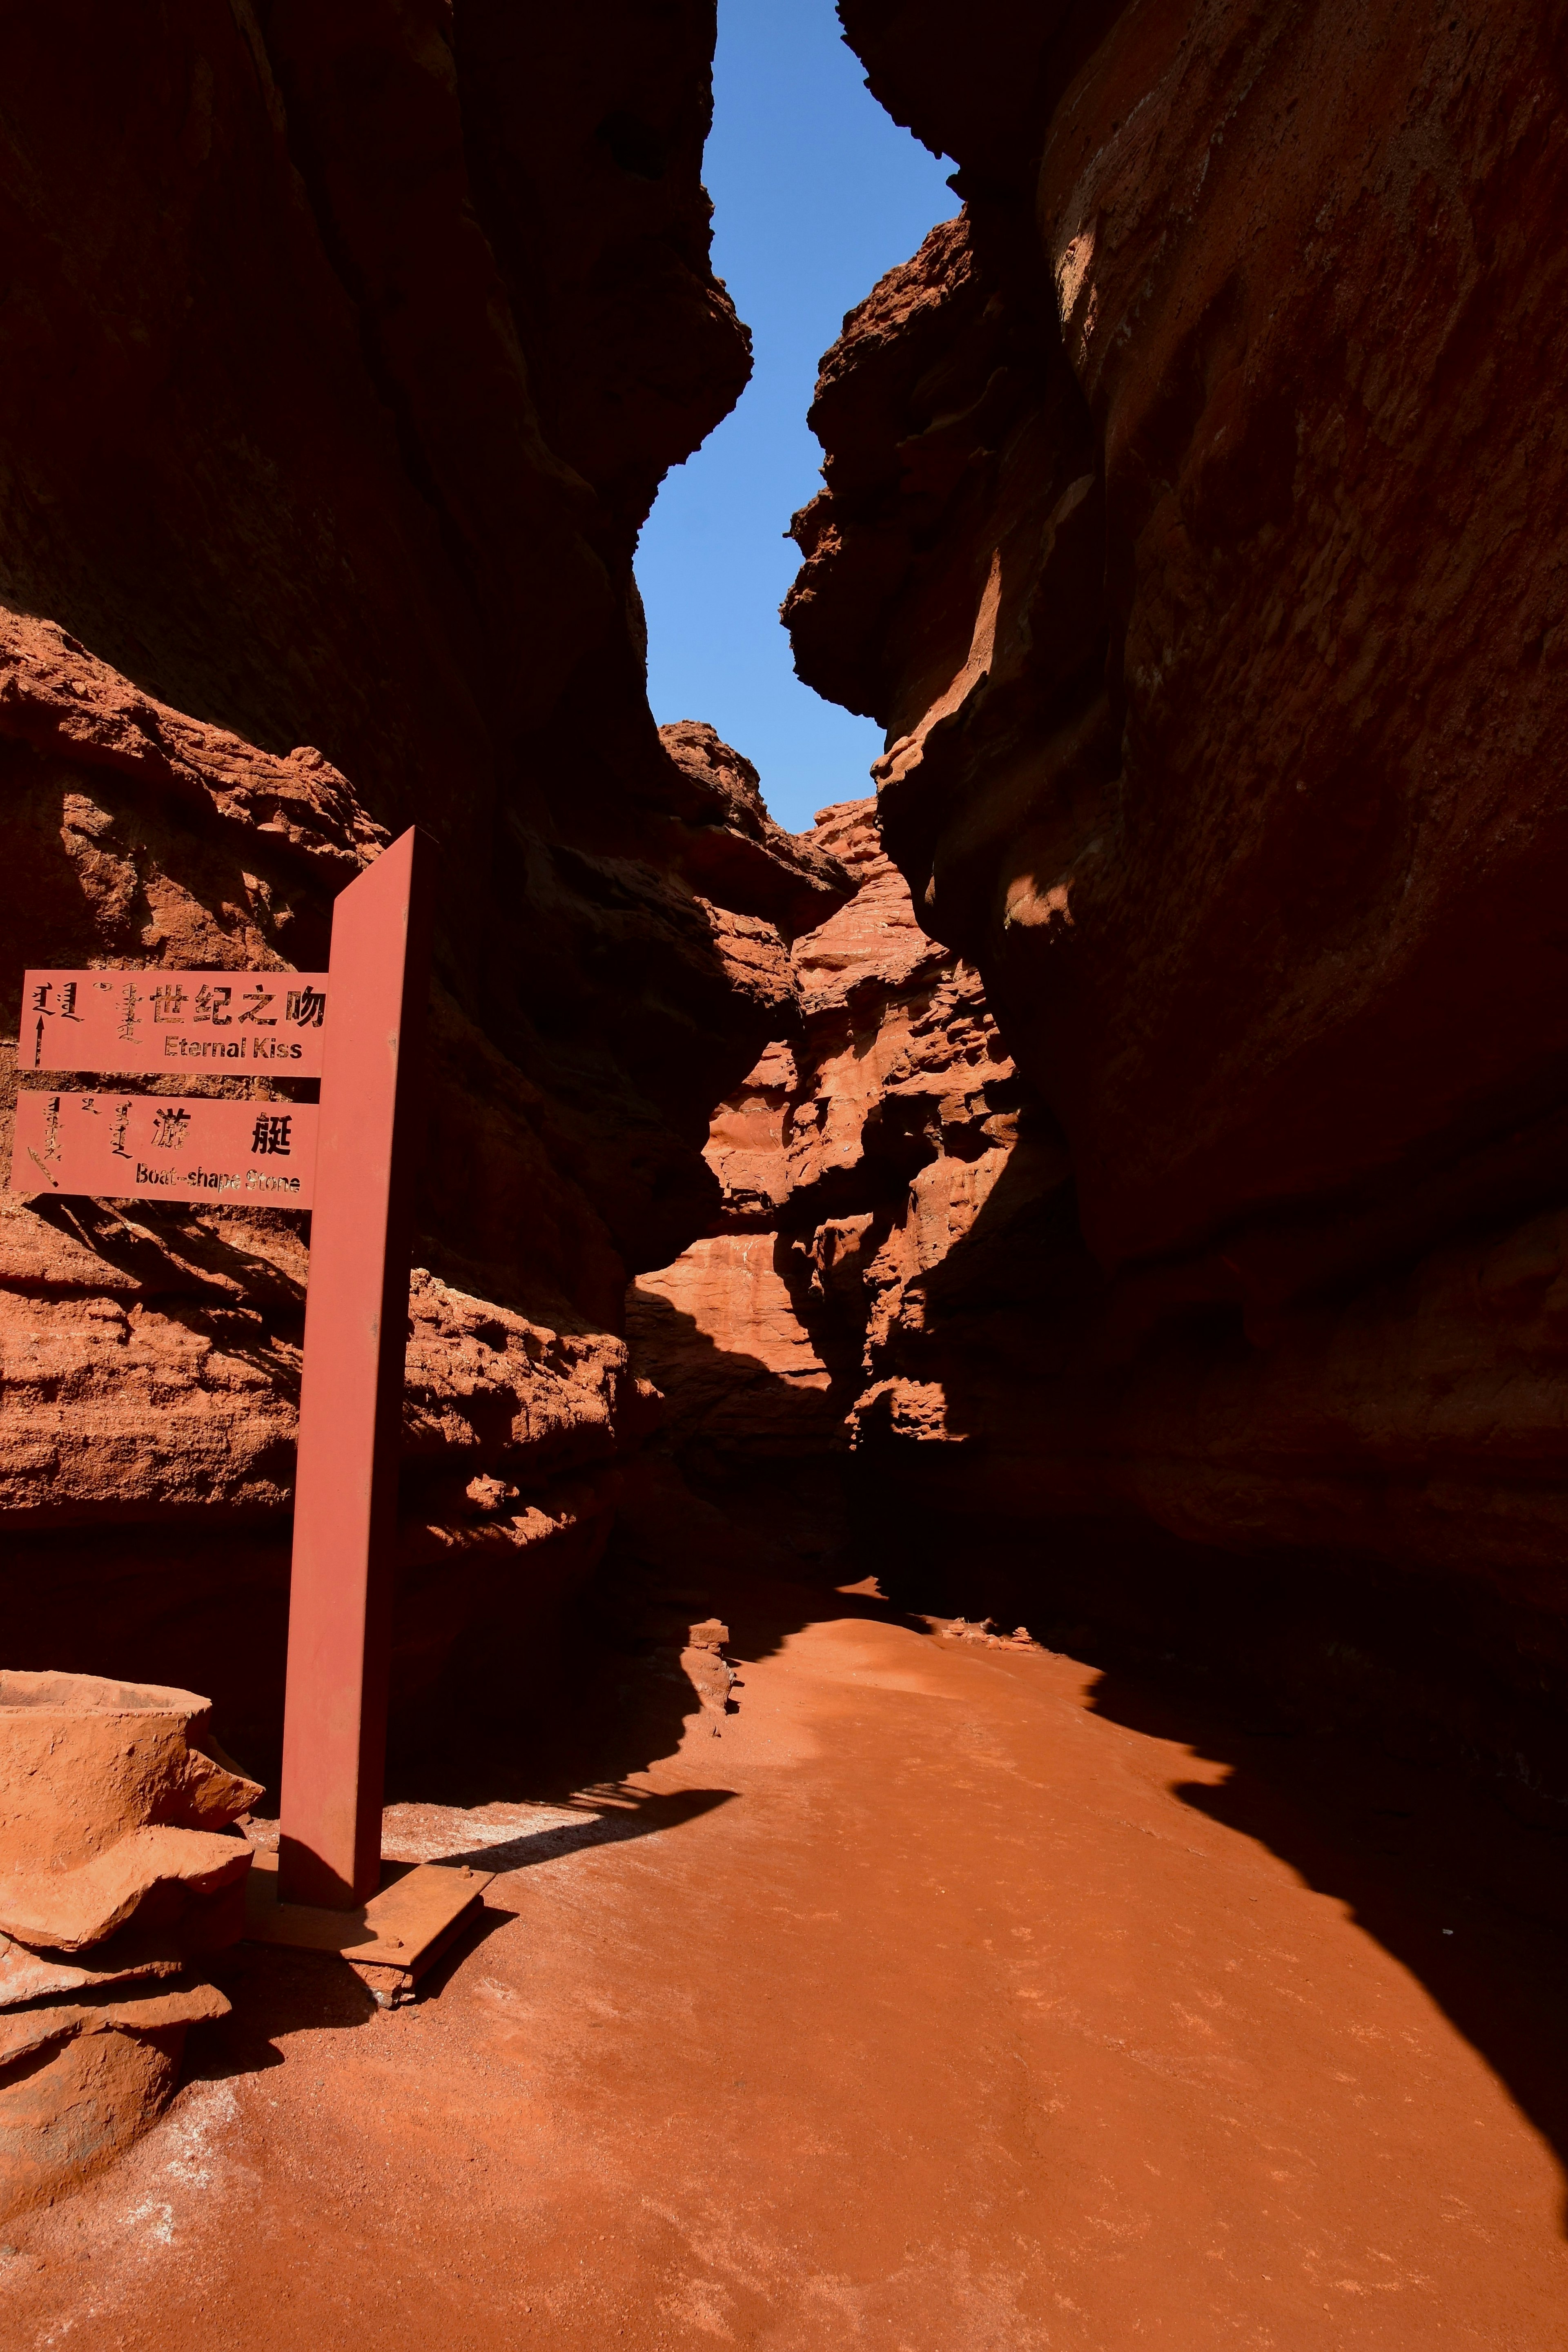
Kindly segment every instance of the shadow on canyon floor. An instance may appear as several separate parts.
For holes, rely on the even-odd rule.
[[[192,2042],[186,2079],[216,2080],[270,2068],[284,2061],[277,2042],[299,2032],[353,2028],[372,2022],[379,2012],[372,1996],[352,1969],[332,1956],[241,1944],[219,1956],[211,1972],[234,2004],[227,2019],[200,2032]],[[733,1792],[723,1788],[690,1789],[666,1793],[604,1785],[579,1792],[571,1801],[581,1819],[491,1841],[475,1835],[471,1819],[456,1825],[452,1842],[440,1847],[439,1860],[508,1874],[597,1846],[670,1832],[731,1801]],[[457,1969],[494,1934],[519,1916],[491,1890],[479,1916],[445,1951],[419,1982],[420,1999],[437,1998]]]
[[[736,1655],[760,1660],[805,1623],[848,1614],[874,1615],[926,1633],[929,1618],[994,1613],[1010,1628],[1018,1620],[1098,1673],[1090,1713],[1226,1765],[1224,1783],[1178,1783],[1177,1794],[1213,1821],[1268,1848],[1310,1887],[1342,1900],[1362,1927],[1417,1979],[1568,2167],[1568,2021],[1560,1997],[1568,1927],[1568,1838],[1515,1817],[1488,1785],[1430,1748],[1414,1759],[1388,1752],[1377,1717],[1337,1718],[1331,1691],[1318,1717],[1276,1699],[1245,1662],[1199,1645],[1191,1656],[1096,1620],[1086,1596],[1100,1580],[1115,1582],[1121,1548],[1113,1530],[1079,1528],[1076,1539],[1102,1554],[1058,1595],[1045,1572],[1020,1580],[1016,1561],[1040,1559],[1026,1530],[940,1517],[918,1528],[898,1482],[898,1461],[887,1455],[837,1465],[846,1483],[844,1540],[826,1552],[816,1579],[753,1574],[742,1565],[711,1579],[713,1601],[730,1616]],[[792,1476],[820,1482],[826,1465],[765,1456],[748,1466],[742,1446],[689,1444],[701,1515],[726,1514],[726,1491],[742,1499],[729,1552],[736,1564],[756,1556],[759,1530],[782,1523],[767,1492]],[[691,1328],[681,1344],[712,1357],[700,1367],[705,1388],[759,1400],[769,1370],[752,1357],[726,1360]],[[1174,1565],[1162,1552],[1142,1568],[1158,1580]],[[878,1578],[887,1601],[844,1588]],[[719,1547],[710,1525],[701,1548],[710,1557]],[[1286,1646],[1295,1621],[1272,1629]],[[998,1571],[998,1545],[1016,1563]]]
[[[1389,1757],[1363,1739],[1340,1733],[1256,1734],[1226,1720],[1226,1694],[1171,1679],[1156,1684],[1113,1665],[1102,1670],[1091,1701],[1093,1714],[1133,1730],[1184,1744],[1229,1769],[1223,1783],[1177,1782],[1174,1793],[1214,1822],[1262,1844],[1297,1873],[1308,1887],[1338,1899],[1359,1926],[1405,1968],[1503,2083],[1518,2105],[1568,2168],[1568,2019],[1562,1998],[1568,1912],[1568,1841],[1514,1821],[1489,1792],[1450,1767]]]

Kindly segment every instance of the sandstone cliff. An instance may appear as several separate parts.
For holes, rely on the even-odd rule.
[[[1039,1111],[1002,1047],[973,969],[921,930],[903,879],[881,849],[870,800],[825,809],[801,846],[826,852],[858,886],[850,902],[792,946],[795,1019],[715,1112],[706,1155],[723,1193],[712,1229],[668,1266],[639,1277],[627,1297],[634,1365],[665,1399],[653,1464],[642,1469],[624,1517],[627,1540],[672,1568],[665,1521],[677,1507],[656,1464],[678,1465],[685,1485],[780,1558],[836,1559],[851,1538],[847,1457],[893,1408],[907,1417],[923,1391],[900,1373],[909,1339],[923,1328],[926,1278],[967,1234],[1005,1170],[1032,1161],[1036,1145],[1019,1133]],[[900,1541],[887,1527],[871,1538],[880,1559]],[[1047,1147],[1054,1173],[1066,1166],[1060,1150]]]
[[[403,1681],[427,1688],[466,1626],[546,1601],[592,1564],[639,1412],[618,1328],[627,1270],[665,1262],[709,1217],[718,1189],[700,1155],[710,1108],[773,1034],[790,999],[784,935],[839,903],[839,879],[768,824],[750,772],[700,727],[657,732],[647,702],[632,548],[660,478],[731,405],[749,373],[747,336],[710,268],[700,156],[708,122],[713,0],[523,14],[487,0],[361,0],[330,11],[273,0],[217,13],[178,0],[150,26],[69,1],[0,32],[6,108],[0,144],[0,764],[7,795],[3,999],[12,1034],[23,963],[321,965],[331,896],[383,841],[416,817],[443,846],[431,1139],[410,1355]],[[0,1450],[12,1660],[187,1683],[225,1701],[231,1740],[265,1739],[277,1698],[303,1271],[300,1220],[8,1200],[0,1274],[7,1384]]]
[[[1522,1808],[1553,1815],[1568,1778],[1560,1727],[1568,1673],[1563,1029],[1560,743],[1568,709],[1560,579],[1568,481],[1557,392],[1568,310],[1552,223],[1568,194],[1561,37],[1538,9],[1121,5],[971,11],[962,39],[936,0],[844,0],[842,16],[883,103],[958,167],[963,210],[868,297],[825,362],[813,418],[826,447],[825,491],[795,522],[805,562],[788,609],[802,675],[889,730],[877,776],[883,835],[928,929],[977,967],[1005,1045],[1054,1122],[1063,1157],[999,1179],[959,1247],[922,1276],[919,1328],[904,1310],[875,1421],[886,1496],[1017,1603],[1121,1617],[1155,1643],[1220,1645],[1312,1706],[1369,1708],[1400,1739],[1458,1738]]]

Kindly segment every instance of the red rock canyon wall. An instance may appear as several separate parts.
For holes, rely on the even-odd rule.
[[[1568,454],[1560,417],[1568,293],[1555,224],[1568,203],[1567,35],[1560,8],[1156,1],[956,11],[936,0],[844,0],[841,16],[883,104],[958,168],[963,211],[867,297],[824,362],[815,409],[826,488],[794,524],[805,562],[786,610],[803,677],[889,730],[876,774],[881,835],[929,934],[948,1045],[921,1047],[927,1139],[896,1201],[872,1179],[885,1121],[900,1133],[909,1065],[877,1060],[910,1003],[901,942],[858,1001],[852,1072],[827,1041],[763,1063],[718,1120],[709,1155],[730,1180],[728,1231],[698,1246],[710,1270],[742,1258],[773,1319],[754,1358],[783,1374],[800,1426],[826,1414],[889,1564],[922,1557],[950,1603],[1118,1626],[1150,1648],[1223,1657],[1297,1716],[1362,1715],[1398,1746],[1458,1745],[1527,1815],[1562,1818],[1568,1654],[1568,1136],[1563,921]],[[984,1096],[1014,1057],[1016,1139],[963,1092],[951,1148],[935,1095],[942,1053],[983,1037]],[[649,1362],[700,1258],[642,1284]],[[710,1448],[762,1404],[761,1375],[708,1412]],[[766,1271],[742,1210],[785,1183]],[[717,1331],[727,1310],[696,1287],[693,1322]],[[770,1164],[762,1139],[777,1115],[792,1139]],[[774,1312],[785,1292],[816,1367]]]
[[[179,0],[128,16],[67,3],[1,29],[0,772],[6,798],[1,989],[12,1034],[24,962],[320,967],[332,894],[389,835],[417,817],[443,845],[431,1151],[412,1309],[399,1674],[405,1696],[432,1688],[476,1623],[488,1654],[510,1608],[537,1626],[603,1544],[622,1456],[647,1414],[618,1337],[626,1272],[667,1261],[708,1218],[719,1191],[700,1155],[711,1103],[752,1065],[789,999],[785,932],[839,903],[839,878],[766,820],[752,773],[700,727],[658,734],[647,706],[632,547],[660,478],[731,405],[749,373],[747,335],[710,268],[700,158],[709,116],[713,0],[617,0],[589,12],[519,11],[487,0],[360,0],[329,10],[277,0],[216,12]],[[231,1743],[266,1743],[276,1717],[305,1253],[300,1218],[6,1199],[0,1255],[7,1657],[210,1690]]]
[[[1564,27],[1559,8],[1387,5],[844,0],[845,26],[889,111],[956,163],[963,209],[851,314],[817,388],[826,488],[795,523],[804,565],[787,610],[803,676],[888,729],[877,810],[841,802],[801,841],[769,823],[751,769],[700,725],[652,725],[631,551],[659,480],[731,405],[748,373],[745,334],[710,268],[702,185],[712,5],[627,0],[549,16],[477,0],[163,6],[132,24],[67,3],[1,31],[0,723],[8,1013],[24,961],[319,965],[332,891],[415,816],[443,842],[431,1157],[412,1308],[398,1677],[404,1703],[479,1669],[510,1677],[599,1556],[619,1500],[630,1549],[666,1574],[710,1543],[883,1570],[910,1592],[1224,1660],[1295,1715],[1362,1713],[1400,1746],[1460,1745],[1527,1814],[1560,1818],[1564,1752],[1568,1216],[1560,759],[1568,684],[1562,625]],[[0,1230],[1,1486],[13,1658],[210,1689],[229,1744],[257,1754],[276,1717],[305,1239],[299,1219],[8,1201]]]

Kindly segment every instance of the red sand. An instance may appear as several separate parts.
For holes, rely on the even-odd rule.
[[[559,1806],[398,1807],[388,1819],[391,1853],[500,1852],[494,1924],[416,2007],[374,2014],[337,1965],[247,1950],[226,1971],[237,2015],[193,2041],[198,2074],[143,2144],[77,2198],[10,2228],[0,2268],[0,2335],[6,2346],[437,2348],[763,2346],[784,2351],[1032,2352],[1034,2347],[1478,2347],[1529,2352],[1568,2344],[1568,2285],[1558,2164],[1519,2100],[1562,2142],[1564,2067],[1560,1932],[1521,1911],[1556,1849],[1443,1778],[1318,1740],[1247,1738],[1209,1724],[1195,1752],[1194,1708],[1117,1685],[1066,1657],[987,1649],[852,1613],[773,1638],[760,1604],[726,1594],[747,1668],[721,1738],[694,1716],[677,1755]]]

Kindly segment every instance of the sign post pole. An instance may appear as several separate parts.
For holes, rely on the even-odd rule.
[[[312,1209],[295,1507],[279,1854],[256,1853],[247,1882],[248,1938],[344,1956],[384,2005],[404,1997],[478,1908],[489,1874],[454,1864],[382,1871],[380,1851],[404,1366],[437,849],[428,837],[411,828],[335,900],[329,974],[96,968],[25,973],[23,1063],[27,1072],[97,1071],[93,1090],[23,1089],[16,1102],[10,1189],[20,1193],[220,1204],[229,1197]],[[103,1091],[103,1074],[164,1075],[195,1063],[217,1076],[321,1076],[321,1104]]]
[[[428,836],[410,828],[335,900],[330,969],[331,1015],[321,1082],[296,1480],[278,1874],[279,1902],[342,1911],[364,1905],[379,1888],[398,1459],[416,1167],[421,1117],[419,1071],[427,989],[437,849]]]

